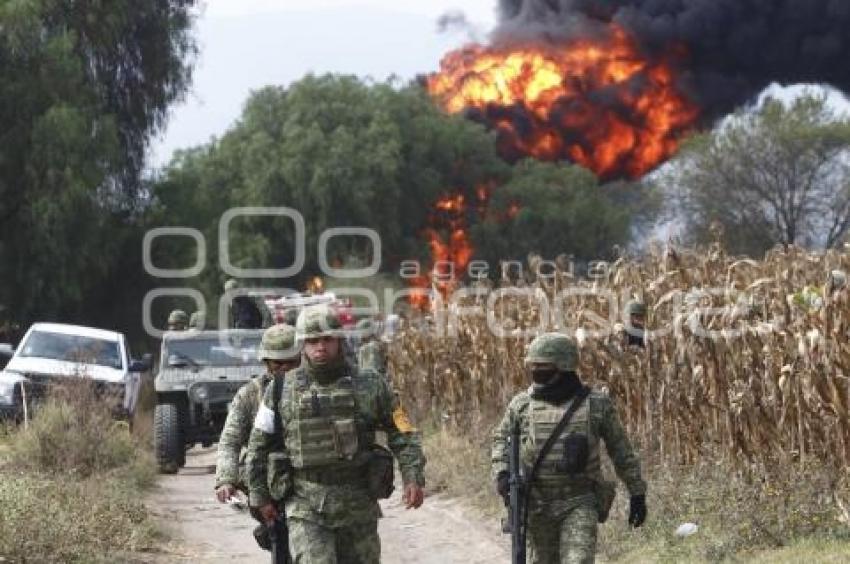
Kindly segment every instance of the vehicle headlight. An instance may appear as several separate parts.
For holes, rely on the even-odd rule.
[[[202,403],[206,401],[209,396],[209,389],[205,385],[200,385],[192,388],[191,394],[192,392],[193,400],[197,403]]]
[[[8,404],[12,404],[14,401],[14,391],[16,382],[12,381],[0,381],[0,403]]]

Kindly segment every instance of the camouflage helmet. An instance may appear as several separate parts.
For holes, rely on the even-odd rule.
[[[342,337],[342,326],[339,318],[337,314],[333,309],[326,305],[315,305],[303,309],[299,315],[296,324],[296,335],[299,340],[329,336],[336,337]]]
[[[237,280],[233,279],[229,279],[225,282],[224,286],[224,290],[227,292],[234,290],[238,288],[239,288],[239,284]]]
[[[838,269],[830,271],[828,278],[828,286],[831,291],[839,290],[843,288],[847,285],[847,274],[842,270],[836,270]]]
[[[524,361],[526,366],[535,363],[553,363],[559,371],[575,371],[577,364],[578,351],[575,342],[565,335],[558,333],[547,333],[537,337],[529,344]]]
[[[204,310],[199,310],[192,313],[189,319],[188,326],[191,328],[198,329],[200,330],[205,328],[206,322],[206,316]]]
[[[297,357],[300,353],[300,349],[296,343],[296,337],[295,330],[292,326],[285,324],[278,324],[272,326],[265,330],[262,337],[261,344],[258,350],[258,356],[259,360],[287,360]]]
[[[189,318],[185,311],[178,309],[174,309],[169,315],[167,321],[168,325],[187,325]]]
[[[636,300],[631,300],[626,304],[625,311],[626,315],[630,316],[635,315],[639,315],[646,316],[647,312],[647,307],[643,302]]]

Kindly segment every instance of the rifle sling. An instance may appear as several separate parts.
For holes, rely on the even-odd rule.
[[[576,392],[572,403],[544,444],[534,462],[526,483],[523,513],[523,528],[524,530],[527,522],[529,494],[539,472],[542,463],[551,450],[555,443],[569,423],[575,413],[590,393],[590,388],[583,386]]]
[[[282,395],[284,377],[279,375],[274,375],[272,382],[272,386],[274,421],[274,433],[279,447],[283,447],[283,425],[280,410],[280,403]]]
[[[535,460],[528,478],[528,483],[529,487],[533,484],[536,478],[543,461],[552,449],[556,441],[569,423],[575,413],[589,394],[590,389],[583,386],[576,394],[572,403],[544,444]]]

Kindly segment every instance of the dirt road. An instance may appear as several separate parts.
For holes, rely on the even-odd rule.
[[[251,534],[254,524],[246,512],[237,510],[234,506],[218,504],[213,497],[215,449],[195,449],[187,456],[187,466],[176,475],[163,477],[148,504],[172,539],[157,558],[157,562],[176,562],[185,561],[209,563],[241,562],[246,563],[268,563],[268,554],[257,548]],[[382,544],[382,562],[390,564],[401,563],[407,564],[488,563],[509,561],[509,548],[495,523],[483,523],[474,518],[454,501],[435,496],[428,497],[420,510],[405,510],[397,492],[382,504],[384,518],[378,523]]]

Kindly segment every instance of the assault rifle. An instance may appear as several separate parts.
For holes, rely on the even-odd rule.
[[[289,551],[289,534],[286,522],[285,515],[281,514],[274,522],[266,525],[268,532],[271,545],[270,547],[272,564],[292,564]]]
[[[509,496],[506,501],[508,506],[508,517],[503,526],[503,532],[511,534],[511,564],[526,564],[526,522],[525,513],[527,500],[525,478],[520,457],[520,426],[519,421],[515,421],[512,426],[509,441]]]

